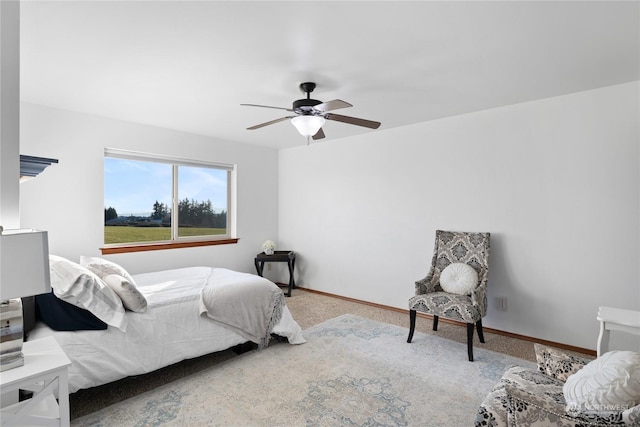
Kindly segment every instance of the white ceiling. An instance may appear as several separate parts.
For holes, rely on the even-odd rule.
[[[355,105],[338,113],[383,122],[379,130],[328,121],[324,128],[326,141],[485,109],[626,82],[640,79],[640,1],[499,2],[287,1],[33,1],[21,1],[21,97],[23,101],[205,135],[230,141],[281,148],[303,145],[307,141],[286,121],[251,132],[246,127],[288,115],[285,111],[239,106],[243,103],[290,107],[292,101],[303,97],[297,86],[302,81],[314,81],[318,85],[312,97],[325,101],[338,98]]]

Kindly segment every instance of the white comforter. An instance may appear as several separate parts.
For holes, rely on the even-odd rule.
[[[74,392],[82,388],[88,388],[114,381],[129,376],[147,373],[183,360],[226,349],[247,341],[244,337],[199,313],[199,303],[202,290],[212,278],[233,275],[231,270],[202,267],[192,267],[142,274],[133,276],[136,283],[148,302],[148,310],[144,313],[127,312],[128,325],[126,334],[110,326],[106,330],[65,332],[54,331],[39,322],[30,335],[30,340],[53,335],[72,362],[69,371],[69,391]],[[301,329],[285,305],[280,321],[273,329],[273,333],[286,337],[291,344],[300,344],[305,342]],[[211,274],[217,270],[223,274]]]

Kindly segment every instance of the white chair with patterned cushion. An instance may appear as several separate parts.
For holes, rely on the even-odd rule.
[[[483,343],[482,319],[487,313],[487,282],[489,267],[490,241],[490,233],[457,232],[437,230],[433,257],[430,271],[425,278],[415,283],[415,296],[409,300],[410,318],[410,330],[407,342],[411,342],[414,334],[417,311],[433,315],[433,331],[437,330],[439,316],[467,323],[467,340],[469,361],[473,361],[473,342],[474,328],[477,329],[479,340]]]

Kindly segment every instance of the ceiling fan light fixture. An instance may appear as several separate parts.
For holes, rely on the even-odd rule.
[[[291,122],[301,135],[306,137],[310,137],[314,135],[322,128],[326,121],[324,117],[317,115],[300,115],[291,119]]]

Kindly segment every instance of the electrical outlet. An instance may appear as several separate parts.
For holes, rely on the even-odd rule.
[[[272,267],[270,263],[268,264],[267,265],[267,271],[271,271],[271,267]]]
[[[507,298],[505,297],[496,297],[495,300],[495,304],[497,309],[501,311],[507,311]]]

